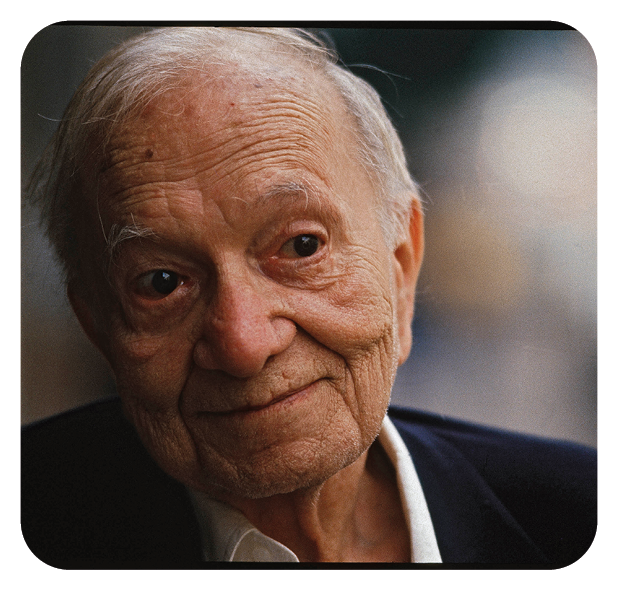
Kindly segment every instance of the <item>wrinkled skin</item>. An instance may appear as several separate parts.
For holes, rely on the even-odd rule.
[[[150,228],[152,235],[123,241],[116,248],[110,270],[110,287],[98,289],[98,306],[74,289],[69,296],[84,328],[109,361],[115,373],[123,405],[149,451],[167,472],[187,485],[233,503],[319,486],[346,467],[365,461],[367,450],[377,435],[387,407],[396,367],[409,353],[414,288],[422,254],[422,233],[418,203],[413,210],[410,232],[395,249],[387,249],[377,220],[375,190],[358,160],[350,120],[335,92],[311,73],[298,68],[271,76],[225,72],[225,76],[203,85],[192,84],[159,97],[113,137],[104,170],[96,182],[100,220],[107,232],[114,223]],[[176,289],[162,294],[153,279],[159,269],[173,276]],[[311,237],[313,247],[299,255],[294,238],[303,235]],[[100,257],[101,244],[91,240],[93,258]],[[88,277],[87,282],[103,286],[102,278]]]

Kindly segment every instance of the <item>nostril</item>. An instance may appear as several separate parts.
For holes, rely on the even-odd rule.
[[[194,357],[196,364],[203,368],[220,370],[236,377],[247,377],[256,374],[262,369],[269,359],[287,349],[296,332],[296,324],[286,316],[280,298],[244,267],[236,268],[220,272],[215,298],[209,303],[204,319],[199,340],[195,348]]]
[[[285,318],[266,319],[258,324],[246,321],[230,327],[229,323],[215,323],[211,326],[211,330],[205,331],[194,348],[194,361],[201,369],[219,370],[235,377],[244,378],[257,374],[272,358],[286,350],[293,340],[297,330],[294,322]]]

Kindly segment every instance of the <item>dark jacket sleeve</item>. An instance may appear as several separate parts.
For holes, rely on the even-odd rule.
[[[190,500],[184,488],[161,471],[146,453],[129,423],[123,417],[117,399],[83,408],[23,429],[22,437],[22,534],[31,551],[42,561],[57,568],[172,568],[197,566],[201,556],[199,533]]]

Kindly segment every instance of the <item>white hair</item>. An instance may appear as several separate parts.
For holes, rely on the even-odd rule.
[[[355,122],[360,158],[378,192],[378,213],[387,244],[392,247],[403,234],[413,200],[419,191],[408,170],[402,145],[376,91],[368,84],[337,63],[336,53],[315,36],[298,29],[272,28],[170,27],[152,30],[122,43],[102,58],[91,70],[74,95],[53,138],[35,172],[29,192],[31,199],[40,204],[43,224],[70,281],[79,271],[79,244],[77,240],[81,211],[94,205],[83,192],[83,174],[95,174],[97,169],[87,168],[94,158],[103,158],[105,145],[115,128],[159,94],[174,88],[192,72],[202,72],[216,65],[244,63],[251,57],[251,67],[261,59],[265,67],[273,67],[273,56],[284,55],[298,59],[322,75],[340,94],[347,110]],[[113,242],[142,234],[138,226],[125,231],[110,232],[105,238],[108,250],[113,249]]]

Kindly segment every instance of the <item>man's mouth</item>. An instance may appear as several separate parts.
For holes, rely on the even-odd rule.
[[[249,413],[258,412],[277,405],[282,405],[293,402],[294,400],[304,396],[314,389],[317,384],[323,380],[319,379],[315,381],[296,389],[287,391],[276,396],[264,404],[251,405],[251,404],[229,410],[221,411],[209,411],[213,414],[222,415],[228,415],[240,413]]]

